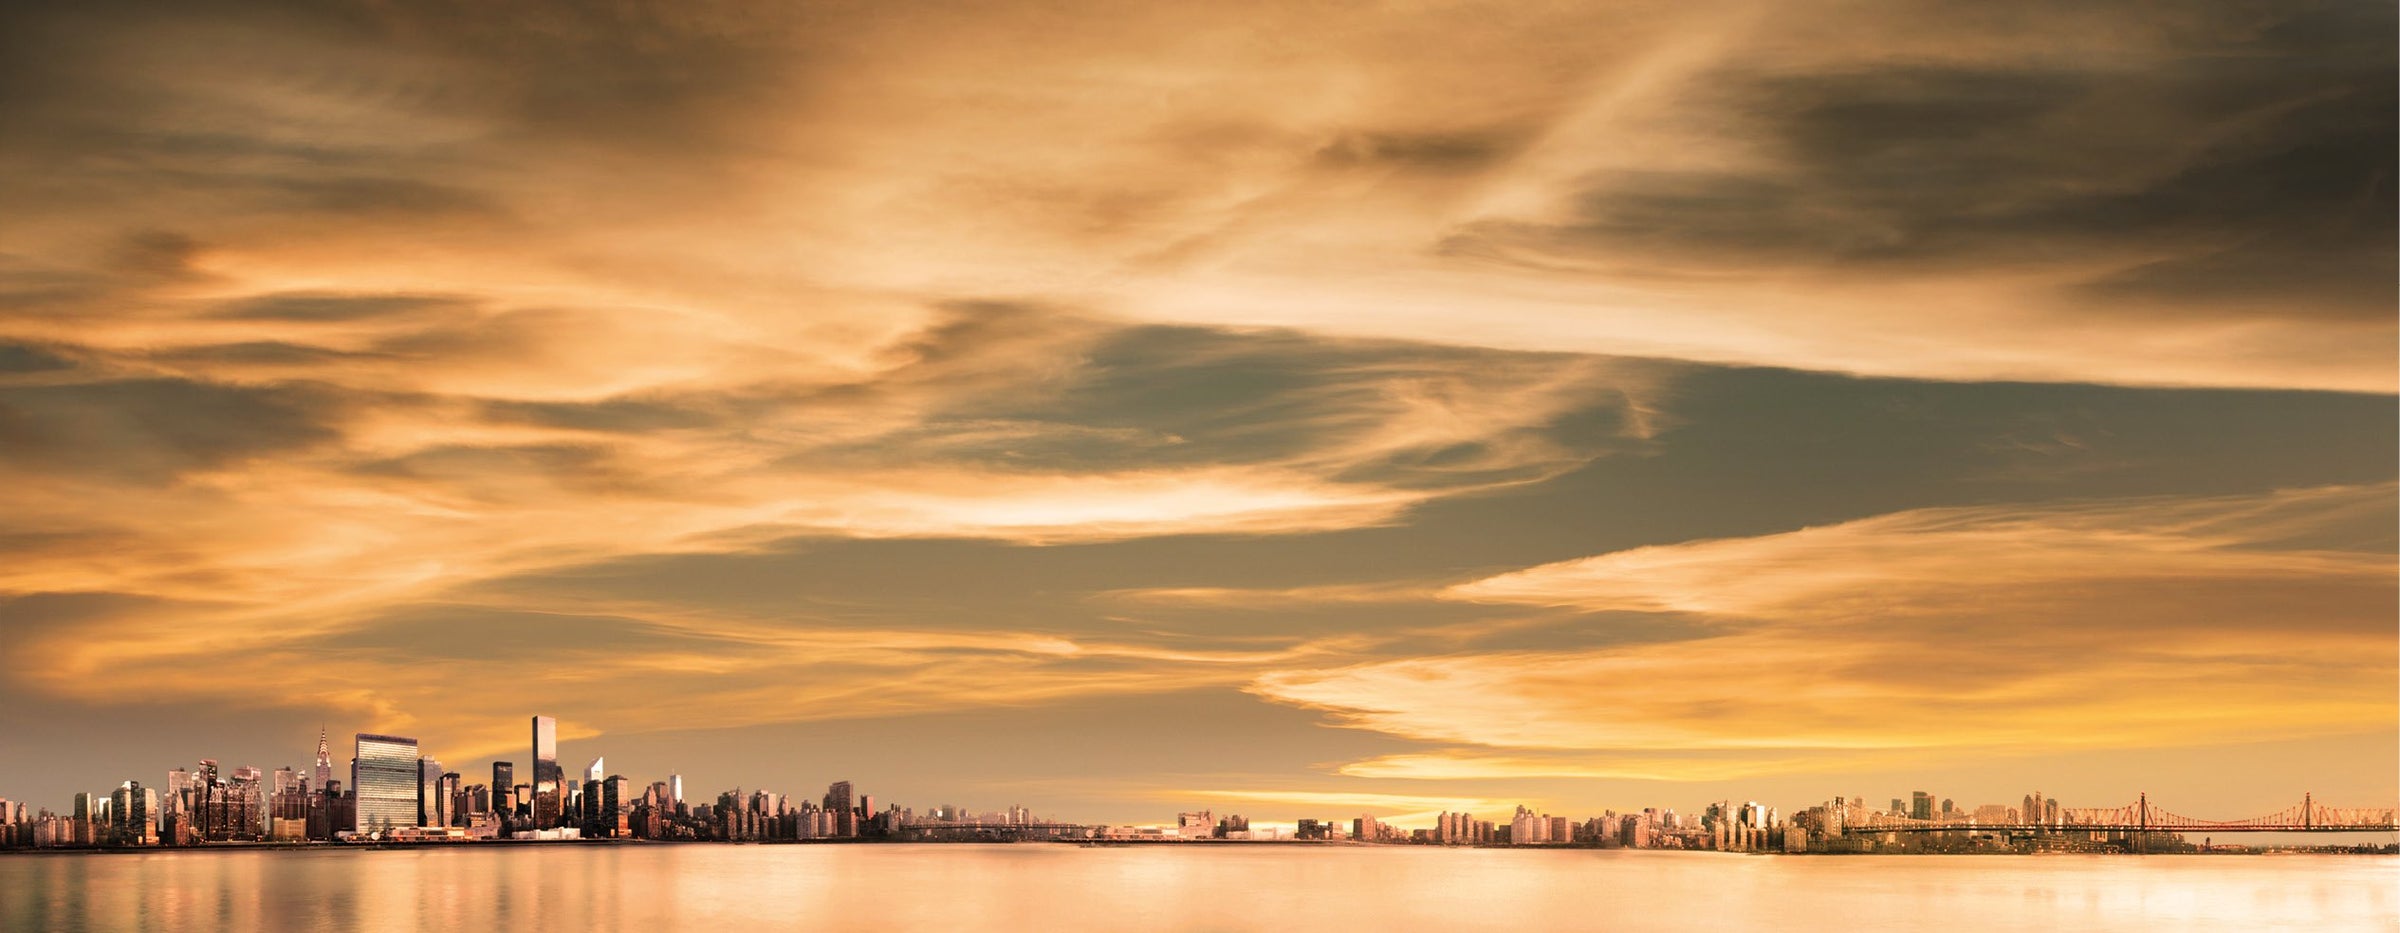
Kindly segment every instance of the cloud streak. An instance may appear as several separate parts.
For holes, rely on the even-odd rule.
[[[1707,627],[1697,638],[1572,651],[1468,653],[1269,673],[1250,688],[1266,698],[1328,711],[1342,724],[1458,747],[1461,751],[1353,764],[1357,775],[1439,777],[1578,773],[1669,777],[1791,769],[1790,756],[1943,749],[2006,754],[2063,749],[2229,742],[2255,734],[2346,734],[2392,724],[2388,620],[2396,605],[2389,546],[2294,546],[2312,532],[2391,514],[2390,486],[2316,488],[2249,497],[1919,510],[1762,537],[1646,547],[1478,579],[1443,591],[1448,599],[1679,615]],[[1750,751],[1750,760],[1649,762],[1657,752]],[[1507,755],[1508,749],[1580,753],[1559,761]]]

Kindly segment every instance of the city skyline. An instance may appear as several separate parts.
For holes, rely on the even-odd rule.
[[[1184,810],[1171,821],[1114,824],[1035,816],[1029,806],[977,812],[946,804],[919,811],[896,802],[879,812],[874,794],[855,795],[851,780],[831,781],[821,806],[762,787],[733,786],[709,804],[687,806],[680,772],[644,784],[605,770],[605,755],[595,756],[578,782],[514,782],[514,761],[492,760],[490,784],[467,783],[408,737],[357,732],[348,783],[329,781],[328,734],[320,728],[313,782],[290,766],[275,769],[271,785],[257,766],[232,767],[229,785],[217,758],[201,758],[197,772],[173,767],[160,787],[129,779],[105,795],[77,792],[66,811],[0,795],[0,848],[184,846],[225,842],[335,842],[369,838],[429,842],[499,839],[631,839],[677,841],[798,841],[870,837],[887,841],[957,841],[911,834],[953,825],[1041,828],[1038,837],[1132,842],[1189,839],[1455,845],[1557,845],[1776,852],[1963,852],[2031,845],[2065,851],[2166,851],[2190,845],[2185,834],[2268,834],[2287,841],[2310,825],[2376,846],[2400,845],[2400,806],[2345,807],[2304,793],[2301,804],[2259,817],[2193,816],[2153,806],[2146,791],[2128,806],[2069,807],[2041,790],[2022,796],[2022,805],[1968,804],[1920,789],[1876,809],[1864,795],[1838,795],[1788,813],[1756,800],[1712,802],[1679,815],[1677,807],[1601,808],[1599,816],[1576,820],[1516,803],[1513,818],[1499,823],[1448,810],[1432,815],[1369,805],[1342,830],[1341,821],[1276,812],[1266,817]],[[539,775],[557,755],[557,717],[533,714],[526,755]],[[2157,830],[2129,835],[2132,825]]]
[[[54,802],[206,758],[315,775],[321,731],[412,740],[426,755],[404,776],[398,741],[367,754],[377,807],[453,772],[468,786],[505,760],[543,814],[565,807],[585,761],[715,789],[814,774],[897,800],[990,800],[1112,824],[1183,812],[1432,818],[1752,799],[1813,806],[1833,790],[1946,788],[1963,799],[2170,800],[2191,813],[2274,813],[2305,792],[2353,806],[2400,798],[2400,235],[2391,4],[2113,6],[1619,0],[1579,4],[634,3],[98,2],[0,10],[0,552],[0,794]]]

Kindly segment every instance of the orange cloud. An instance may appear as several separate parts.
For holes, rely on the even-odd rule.
[[[1711,627],[1699,638],[1577,650],[1492,652],[1371,662],[1332,670],[1286,670],[1264,675],[1250,689],[1270,699],[1328,711],[1339,723],[1429,742],[1490,748],[1579,752],[1565,770],[1673,777],[1695,774],[1691,761],[1651,761],[1657,751],[1747,751],[1747,758],[1714,759],[1699,772],[1732,774],[1795,754],[1956,748],[2006,754],[2080,747],[2189,745],[2275,735],[2352,733],[2393,723],[2389,620],[2395,608],[2394,559],[2386,548],[2341,538],[2362,517],[2389,516],[2393,486],[2300,489],[2256,497],[2116,501],[2041,507],[1920,510],[1770,536],[1649,547],[1505,574],[1449,588],[1449,598],[1681,615]],[[1359,774],[1426,777],[1559,774],[1560,762],[1478,752],[1358,763]]]

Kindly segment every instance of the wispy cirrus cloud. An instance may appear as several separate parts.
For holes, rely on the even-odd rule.
[[[1954,7],[1627,3],[1582,9],[1424,11],[1364,29],[1320,30],[1330,11],[1247,9],[1065,18],[1025,7],[772,8],[733,3],[599,15],[221,4],[157,16],[110,4],[20,14],[10,73],[53,93],[19,99],[11,154],[13,327],[54,337],[88,316],[92,296],[134,279],[232,295],[463,294],[512,306],[619,310],[544,323],[541,367],[484,366],[482,379],[554,383],[557,375],[700,378],[724,360],[777,355],[840,365],[908,326],[909,308],[992,295],[1026,296],[1166,323],[1299,327],[1345,335],[1958,379],[1998,378],[2389,391],[2389,342],[2391,93],[2388,10],[2344,5],[2264,12],[2225,2],[2144,14],[2044,4],[1957,29]],[[129,233],[183,246],[190,272],[162,280],[116,246]],[[1279,51],[1257,35],[1320,35],[1307,55]],[[116,313],[150,317],[152,303],[112,300]],[[576,340],[597,323],[623,340]]]
[[[54,699],[249,702],[226,688],[287,670],[273,702],[329,705],[381,723],[483,722],[463,687],[520,663],[490,649],[530,637],[578,660],[542,688],[608,729],[645,730],[701,718],[737,694],[762,722],[910,714],[958,702],[1012,704],[1065,696],[1239,683],[1260,665],[1334,650],[1302,640],[1169,644],[941,622],[939,636],[796,613],[742,619],[654,601],[548,599],[520,607],[487,586],[513,577],[646,555],[730,556],[773,552],[789,539],[967,538],[1028,545],[1107,542],[1165,535],[1275,535],[1389,525],[1429,500],[1537,481],[1642,441],[1624,419],[1603,431],[1556,431],[1555,421],[1614,409],[1657,379],[1653,369],[1584,358],[1132,325],[1002,304],[964,304],[836,369],[794,363],[615,392],[625,374],[553,368],[493,379],[486,370],[534,339],[509,310],[449,298],[273,295],[160,301],[188,312],[143,333],[197,335],[296,315],[359,334],[356,349],[292,357],[204,351],[252,344],[193,343],[183,350],[89,342],[18,344],[27,364],[0,378],[0,465],[15,531],[0,589],[24,599],[121,600],[68,626],[22,627],[22,643],[52,660],[14,683]],[[402,615],[452,640],[367,651]],[[608,684],[687,684],[693,705],[634,701]],[[398,672],[432,658],[445,673],[413,679]],[[370,670],[386,685],[361,691],[355,679]]]
[[[1807,767],[1789,760],[1944,748],[2004,754],[2066,748],[2227,742],[2259,734],[2344,734],[2391,724],[2388,620],[2395,607],[2390,486],[2293,489],[2267,496],[1919,510],[1759,537],[1640,548],[1474,580],[1443,591],[1447,599],[1673,614],[1703,626],[1693,637],[1590,649],[1450,654],[1265,674],[1250,689],[1270,699],[1325,710],[1342,724],[1452,746],[1454,750],[1351,764],[1359,776],[1650,775],[1661,778]],[[1717,753],[1705,762],[1654,757],[1679,751]]]

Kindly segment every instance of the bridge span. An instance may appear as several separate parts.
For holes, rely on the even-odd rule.
[[[2342,808],[2316,804],[2311,793],[2293,806],[2262,816],[2229,820],[2209,820],[2184,816],[2151,805],[2145,792],[2133,803],[2118,807],[2092,808],[2059,808],[2057,818],[2008,822],[1980,822],[1965,816],[1924,820],[1890,814],[1873,814],[1843,826],[1848,833],[1910,833],[1959,832],[2032,834],[2074,832],[2175,833],[2306,832],[2400,832],[2400,808]]]

